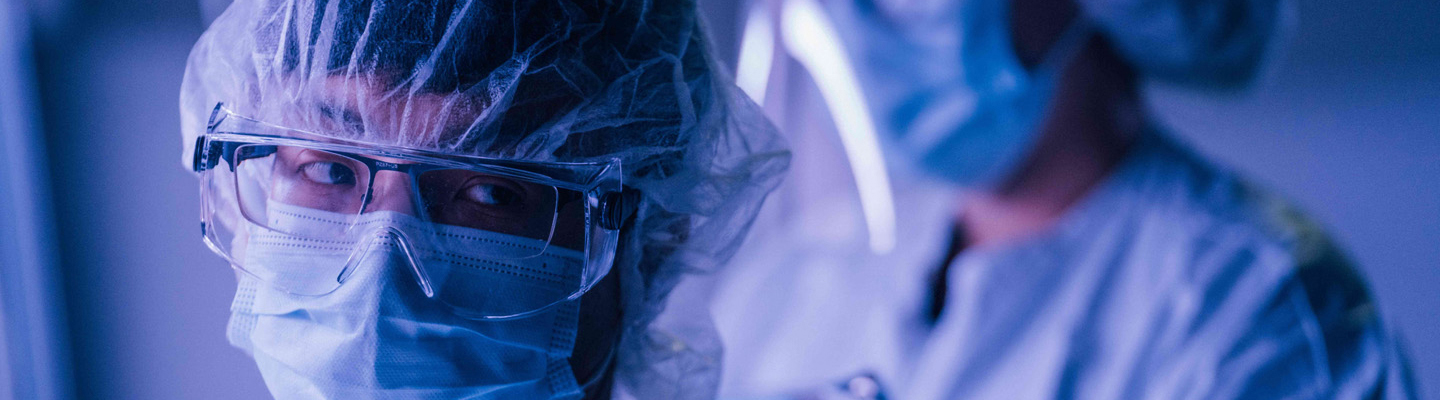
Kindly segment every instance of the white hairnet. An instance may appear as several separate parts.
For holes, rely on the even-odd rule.
[[[618,392],[641,398],[713,398],[719,361],[713,332],[707,314],[669,315],[666,320],[691,320],[676,332],[654,325],[669,293],[685,274],[712,271],[732,254],[766,194],[776,186],[790,159],[783,140],[714,62],[693,1],[463,0],[392,2],[384,0],[237,0],[208,28],[191,53],[181,93],[182,126],[186,146],[192,146],[217,101],[244,116],[386,146],[536,161],[579,161],[620,158],[627,185],[644,195],[634,221],[624,229],[613,272],[620,274],[624,311],[617,377]]]

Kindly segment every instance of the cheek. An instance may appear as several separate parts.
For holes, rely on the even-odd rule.
[[[584,382],[594,374],[603,371],[604,365],[617,342],[620,334],[621,307],[619,281],[617,271],[612,271],[581,298],[581,312],[575,349],[570,362],[578,381]]]
[[[235,229],[235,237],[230,238],[230,253],[238,258],[245,258],[245,247],[249,247],[249,243],[251,243],[251,230],[247,229]],[[235,259],[239,262],[246,262],[242,259]]]
[[[552,244],[576,250],[584,251],[585,234],[587,234],[584,217],[584,206],[583,201],[571,201],[558,209],[556,214],[555,229]]]
[[[587,336],[613,336],[618,333],[621,303],[618,272],[613,270],[582,297],[581,312],[579,327],[581,334],[592,334]]]
[[[248,229],[239,229],[234,231],[234,236],[231,240],[230,247],[230,256],[236,259],[234,261],[243,265],[246,252],[248,245]],[[237,281],[238,282],[240,272],[239,270],[235,270]]]

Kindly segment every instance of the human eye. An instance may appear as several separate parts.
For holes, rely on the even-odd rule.
[[[349,167],[341,163],[328,161],[317,161],[304,164],[299,167],[300,175],[310,182],[326,185],[354,185],[356,182],[356,177],[354,171]]]
[[[521,205],[523,196],[518,190],[503,184],[496,182],[477,182],[460,192],[460,197],[465,200],[474,203],[487,206],[505,207]]]

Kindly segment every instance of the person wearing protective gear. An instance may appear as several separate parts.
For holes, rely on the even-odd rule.
[[[1193,1],[1085,0],[778,0],[756,6],[777,16],[775,33],[808,32],[786,24],[818,25],[808,8],[817,10],[843,48],[843,59],[824,64],[811,61],[820,45],[795,46],[819,35],[782,37],[763,98],[768,113],[795,147],[793,172],[761,211],[760,223],[713,289],[714,313],[727,350],[722,398],[1017,399],[1072,398],[1132,399],[1413,398],[1417,395],[1402,346],[1349,260],[1319,229],[1291,206],[1183,147],[1148,115],[1139,96],[1145,78],[1206,90],[1236,90],[1255,80],[1290,28],[1290,4],[1281,0]],[[888,161],[894,204],[892,251],[872,251],[861,186],[843,174],[847,159],[831,118],[841,120],[824,85],[845,84],[823,67],[848,63]]]
[[[719,346],[707,312],[667,306],[668,295],[690,274],[713,272],[734,253],[765,196],[776,186],[788,163],[786,144],[716,65],[691,1],[570,2],[446,1],[401,4],[382,0],[238,0],[211,24],[190,55],[180,97],[186,160],[200,178],[204,243],[231,263],[239,279],[228,330],[230,343],[251,355],[276,399],[647,398],[713,399],[719,379]]]

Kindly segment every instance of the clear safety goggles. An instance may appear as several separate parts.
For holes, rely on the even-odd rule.
[[[214,109],[205,134],[197,139],[192,165],[201,176],[202,228],[205,242],[236,268],[288,293],[320,297],[342,286],[369,247],[380,241],[404,254],[426,296],[449,305],[460,315],[481,319],[514,318],[537,312],[564,301],[577,299],[610,271],[620,228],[635,208],[635,192],[623,189],[620,161],[580,163],[530,162],[444,154],[354,142],[266,123],[235,114],[220,104]],[[247,263],[262,241],[272,239],[307,245],[288,245],[293,262]],[[522,286],[525,296],[503,296],[518,289],[493,287],[500,284]],[[216,225],[216,216],[238,214],[242,219]],[[309,252],[328,252],[342,256],[327,258],[302,257]],[[232,247],[238,232],[248,237]]]

